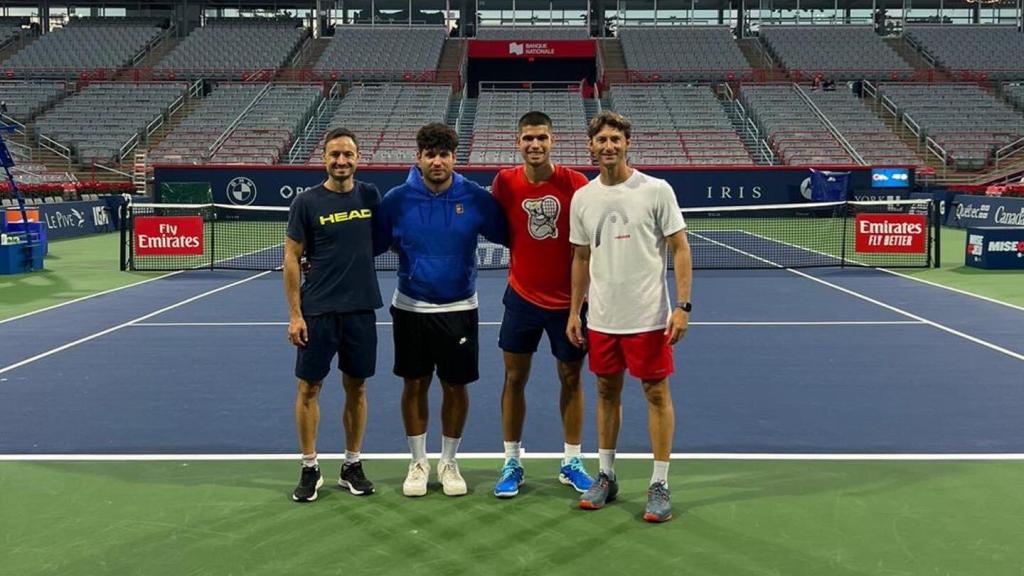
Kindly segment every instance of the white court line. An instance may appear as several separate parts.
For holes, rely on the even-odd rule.
[[[703,237],[696,233],[690,232],[701,238],[725,248],[776,267],[847,294],[889,310],[906,317],[919,321],[956,336],[1019,360],[1024,361],[1024,354],[1020,354],[979,338],[972,336],[949,327],[927,319],[852,290],[794,269],[786,268],[776,263],[728,245]]]
[[[236,286],[271,273],[271,271],[265,271],[232,283],[198,294],[187,299],[126,322],[79,339],[10,365],[0,368],[0,374],[2,374],[41,359],[129,326],[135,322],[145,320],[202,298]]]
[[[1024,453],[882,453],[878,454],[858,453],[673,453],[670,458],[678,460],[797,461],[1024,461]],[[299,461],[297,453],[266,454],[0,454],[0,462],[47,461],[101,461],[106,462],[155,461]],[[409,453],[362,453],[361,457],[370,460],[409,460]],[[459,453],[459,460],[482,459],[502,460],[505,456],[503,452],[489,453]],[[650,460],[654,456],[649,453],[617,453],[615,459],[628,460]],[[524,453],[522,459],[559,459],[563,457],[562,453]],[[321,453],[318,457],[325,460],[344,460],[344,453]],[[583,453],[583,457],[597,460],[597,453]],[[436,459],[440,457],[440,453],[428,453],[429,458]]]
[[[847,326],[924,325],[928,323],[917,320],[908,320],[904,321],[749,321],[722,321],[690,322],[689,326],[756,326]],[[246,326],[287,326],[289,322],[140,322],[131,324],[131,327],[223,327]],[[492,326],[499,326],[502,322],[480,322],[479,325]],[[392,322],[377,322],[376,325],[392,325]]]
[[[164,274],[115,288],[84,296],[71,300],[53,305],[37,310],[32,311],[6,319],[0,320],[0,325],[10,322],[28,317],[79,302],[134,287],[182,273],[184,270]]]

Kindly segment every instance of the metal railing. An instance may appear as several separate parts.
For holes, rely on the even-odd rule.
[[[288,152],[287,158],[289,164],[295,164],[300,152],[309,142],[313,129],[318,125],[323,114],[327,107],[328,100],[323,98],[315,111],[310,116],[300,133],[301,135],[295,139]]]
[[[49,150],[59,156],[68,160],[68,166],[70,166],[72,153],[70,147],[64,145],[50,138],[44,134],[38,134],[38,141],[40,146]]]
[[[843,148],[855,162],[861,165],[866,165],[868,164],[855,148],[842,133],[821,110],[803,89],[799,84],[793,83],[793,87],[804,102],[808,105],[819,120],[826,128],[837,140]]]
[[[998,169],[1000,162],[1004,162],[1009,158],[1024,149],[1024,136],[996,150],[993,155],[994,165]]]
[[[948,167],[950,163],[950,158],[948,152],[936,140],[931,137],[925,137],[924,144],[926,150],[932,154],[942,162],[943,166],[943,174],[945,175],[948,171]]]
[[[92,168],[101,170],[116,174],[123,177],[132,178],[132,174],[117,169],[97,162],[92,162],[91,164]]]
[[[272,84],[268,83],[261,90],[249,103],[232,121],[221,133],[215,141],[207,148],[207,158],[211,158],[229,137],[231,133],[238,125],[244,117],[255,105],[270,89]]]
[[[130,138],[121,146],[119,150],[118,161],[123,161],[125,157],[129,154],[138,146],[139,142],[139,134],[137,133]]]

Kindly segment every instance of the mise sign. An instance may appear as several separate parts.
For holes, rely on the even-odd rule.
[[[862,253],[925,253],[927,244],[927,223],[925,215],[907,214],[862,213],[857,215],[855,221],[855,251]]]
[[[203,255],[203,220],[201,216],[137,216],[134,220],[134,251],[136,256],[196,255]]]

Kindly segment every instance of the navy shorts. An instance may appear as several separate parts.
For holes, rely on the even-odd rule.
[[[390,310],[393,320],[393,334],[395,350],[394,373],[401,378],[412,379],[431,376],[436,368],[438,377],[444,384],[463,385],[479,380],[479,324],[477,309],[461,311],[433,313],[410,312],[392,306]]]
[[[308,340],[306,346],[297,348],[297,355],[295,371],[296,377],[309,382],[322,381],[330,372],[332,359],[338,354],[338,367],[344,373],[353,378],[369,378],[375,374],[377,350],[376,316],[372,310],[346,313],[331,313],[304,317],[307,326]]]
[[[499,337],[499,347],[505,352],[531,354],[537,351],[543,333],[547,332],[552,354],[558,360],[569,363],[581,361],[586,356],[586,350],[575,346],[569,341],[566,332],[569,315],[569,310],[550,310],[539,307],[525,299],[510,286],[506,290],[503,300],[505,310]],[[586,330],[586,304],[584,304],[581,314],[584,330]]]

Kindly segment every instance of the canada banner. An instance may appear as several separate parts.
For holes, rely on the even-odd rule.
[[[134,219],[134,240],[135,256],[202,255],[204,250],[203,235],[203,220],[201,216],[139,216]]]
[[[593,40],[470,40],[468,56],[472,58],[500,58],[505,59],[516,58],[596,58],[596,47]]]
[[[903,214],[863,213],[857,215],[855,221],[855,251],[861,253],[922,253],[926,252],[928,230],[926,216],[918,214]]]

